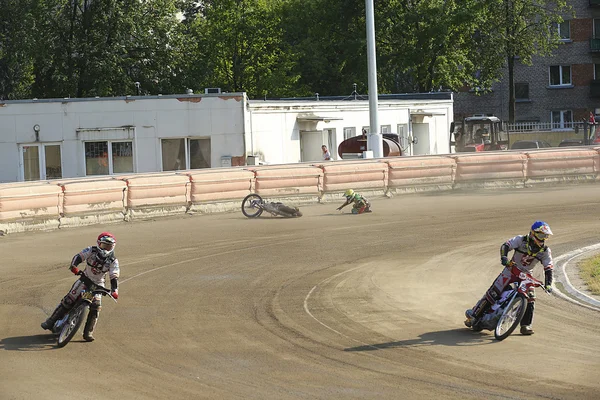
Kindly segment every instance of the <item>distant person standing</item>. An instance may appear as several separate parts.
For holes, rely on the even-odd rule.
[[[331,161],[331,155],[326,145],[322,145],[323,159],[325,161]]]
[[[588,123],[589,127],[589,136],[591,143],[599,143],[595,140],[597,140],[596,133],[596,122],[594,112],[590,112],[589,115]]]

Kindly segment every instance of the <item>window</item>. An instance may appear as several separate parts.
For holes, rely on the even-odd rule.
[[[596,18],[594,18],[593,21],[593,38],[600,38],[600,19]]]
[[[568,20],[556,25],[560,39],[566,41],[570,40],[570,21]]]
[[[344,136],[344,140],[346,140],[352,137],[356,136],[356,128],[354,127],[345,127],[347,128],[343,128]]]
[[[515,83],[515,99],[518,100],[529,100],[529,84],[527,83]]]
[[[98,141],[94,142],[84,142],[85,152],[86,176],[103,175],[109,175],[123,173],[130,173],[134,172],[133,161],[133,143],[130,141]]]
[[[161,139],[162,161],[162,171],[170,171],[207,168],[211,168],[211,143],[209,138],[205,139],[187,138],[180,138],[176,139]]]
[[[381,125],[380,129],[382,134],[385,133],[391,133],[391,125]]]
[[[22,179],[26,181],[58,179],[62,178],[61,144],[56,144],[49,143],[47,144],[24,144],[20,145],[20,162]]]
[[[552,125],[552,129],[556,130],[557,129],[569,129],[573,127],[572,110],[562,110],[560,111],[552,111],[551,115]]]
[[[599,78],[600,80],[600,64],[594,64],[594,79],[598,80]]]
[[[398,124],[397,127],[397,132],[399,136],[400,141],[400,145],[403,150],[407,149],[409,144],[408,141],[408,124]]]
[[[550,86],[554,86],[571,85],[571,66],[550,66]]]
[[[361,132],[362,135],[365,135],[370,133],[370,126],[363,126]]]

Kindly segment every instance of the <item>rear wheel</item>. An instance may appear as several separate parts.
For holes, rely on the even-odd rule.
[[[59,334],[57,344],[59,348],[64,347],[75,335],[78,331],[81,326],[83,321],[87,318],[87,314],[89,307],[89,303],[86,302],[81,304],[71,311],[69,312],[69,316]]]
[[[257,194],[249,194],[243,199],[242,204],[242,212],[245,216],[249,218],[253,218],[257,217],[261,215],[264,210],[257,205],[262,203],[262,198]]]
[[[523,294],[519,294],[515,296],[504,310],[496,326],[494,334],[496,339],[501,341],[508,337],[515,329],[519,324],[525,314],[527,301]]]

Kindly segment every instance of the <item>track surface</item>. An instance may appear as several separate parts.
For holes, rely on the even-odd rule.
[[[555,234],[550,243],[555,256],[598,241],[600,193],[596,185],[553,189],[411,195],[372,200],[374,213],[357,216],[335,212],[336,204],[305,206],[300,220],[263,217],[251,221],[238,213],[150,220],[109,226],[119,240],[117,252],[122,268],[119,304],[105,299],[93,344],[83,342],[80,334],[65,348],[56,350],[53,339],[38,326],[75,281],[66,268],[73,254],[90,244],[105,226],[13,235],[0,238],[0,399],[198,399],[530,399],[597,399],[600,392],[600,314],[539,291],[534,324],[536,334],[527,338],[517,333],[498,343],[490,332],[473,333],[463,327],[463,312],[480,297],[500,271],[499,247],[506,238],[525,233],[536,218],[549,222]]]

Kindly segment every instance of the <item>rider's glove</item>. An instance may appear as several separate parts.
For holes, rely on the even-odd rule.
[[[509,263],[508,257],[504,256],[502,256],[501,259],[501,263],[503,266],[507,266]]]
[[[72,266],[71,265],[70,270],[73,274],[78,275],[80,271],[79,270],[76,266]]]
[[[552,293],[553,289],[551,285],[547,284],[549,285],[545,285],[545,288],[548,293]]]
[[[118,299],[118,291],[116,288],[115,290],[111,292],[112,297],[116,299]]]

